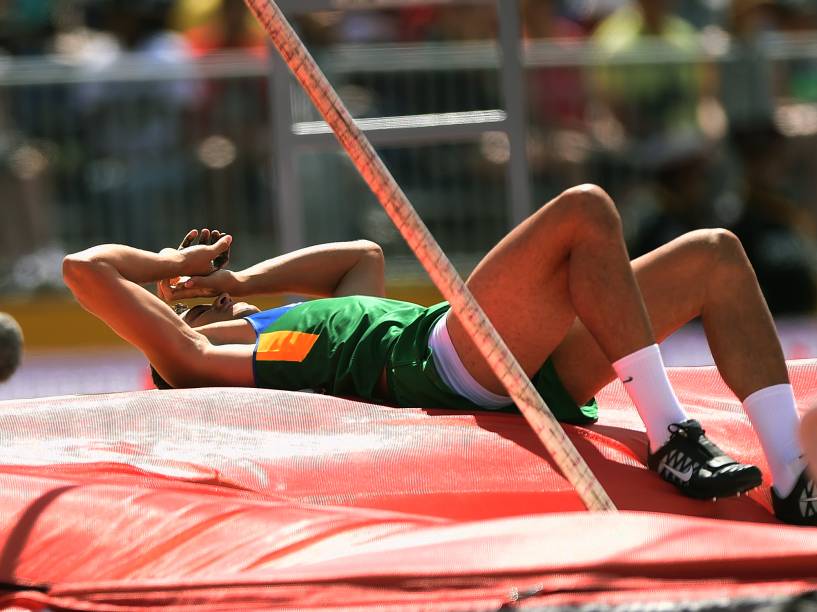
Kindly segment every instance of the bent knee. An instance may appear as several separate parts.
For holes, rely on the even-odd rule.
[[[747,265],[748,261],[740,239],[731,231],[722,228],[701,229],[690,233],[690,236],[698,247],[707,254],[712,263],[717,264]]]
[[[573,221],[579,223],[582,231],[594,231],[604,233],[621,233],[621,218],[613,200],[604,189],[596,185],[590,184],[584,184],[568,189],[559,196],[564,204],[567,213]]]

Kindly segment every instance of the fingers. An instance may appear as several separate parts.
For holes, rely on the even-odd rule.
[[[211,292],[211,288],[207,286],[208,284],[208,276],[206,276],[180,277],[180,282],[176,285],[172,287],[173,291],[191,290],[200,291],[206,290]]]
[[[208,244],[212,245],[217,243],[222,237],[229,235],[217,229],[211,230],[203,229],[202,231],[203,235],[206,231],[206,237],[204,236],[200,239],[200,244]]]
[[[177,287],[185,285],[189,281],[191,277],[187,276],[181,276],[171,280],[170,286],[172,290]]]
[[[190,299],[204,297],[208,297],[211,295],[204,291],[197,289],[174,289],[172,297],[174,301]]]
[[[184,281],[172,289],[172,298],[175,300],[180,300],[205,297],[211,297],[217,294],[215,289],[206,286],[200,286],[199,283],[207,283],[203,279],[207,277],[192,277],[190,278],[184,278]]]
[[[192,228],[187,234],[183,240],[180,244],[179,249],[187,248],[192,244],[194,239],[198,236],[198,230]]]
[[[204,228],[200,230],[193,229],[188,232],[181,244],[179,248],[185,248],[194,244],[203,245],[214,245],[222,236],[227,235],[219,230],[211,230],[207,228]]]
[[[229,263],[230,254],[229,250],[232,238],[228,235],[217,229],[211,230],[207,228],[202,228],[201,230],[193,229],[188,232],[178,249],[184,249],[193,246],[204,246],[215,247],[215,251],[212,256],[212,260],[210,272],[222,269]],[[224,239],[229,237],[228,242],[223,242]]]
[[[213,233],[219,236],[216,241],[215,245],[218,255],[213,258],[213,266],[216,271],[224,267],[228,263],[230,254],[230,246],[233,238],[228,234],[222,235],[216,229]]]
[[[170,279],[167,279],[156,282],[156,293],[163,301],[167,302],[171,300],[172,296],[172,291]]]
[[[218,260],[222,259],[229,249],[233,238],[229,235],[223,235],[219,240],[212,244],[213,253],[214,259],[214,266]]]
[[[226,234],[222,236],[217,240],[213,243],[217,251],[220,253],[226,250],[230,247],[232,240],[232,235]]]
[[[179,249],[186,248],[194,244],[205,245],[211,245],[217,242],[224,234],[218,230],[211,230],[207,228],[200,229],[202,230],[191,229],[186,235],[180,244]]]

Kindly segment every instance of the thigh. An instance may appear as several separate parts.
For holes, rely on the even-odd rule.
[[[700,315],[706,296],[706,279],[713,262],[712,253],[705,230],[686,234],[639,258],[632,262],[634,273],[643,297],[656,339],[660,342],[686,323]],[[570,395],[578,402],[586,401],[612,380],[615,375],[611,365],[592,336],[579,320],[574,319],[564,339],[553,353],[553,362],[561,380]]]
[[[467,280],[467,285],[519,362],[529,375],[537,371],[564,337],[575,315],[571,305],[568,289],[567,263],[570,243],[570,223],[563,222],[566,212],[562,194],[540,209],[501,240],[483,259]],[[490,369],[456,317],[448,316],[447,326],[453,344],[465,367],[482,386],[495,393],[504,393],[503,388]]]

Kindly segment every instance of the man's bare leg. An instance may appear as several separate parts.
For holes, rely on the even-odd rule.
[[[737,238],[726,230],[700,230],[685,235],[635,260],[632,265],[656,337],[660,342],[689,321],[700,316],[718,369],[727,384],[740,400],[765,387],[789,382],[783,355],[773,322],[750,264]],[[583,322],[576,319],[564,340],[553,353],[554,364],[568,392],[576,399],[587,400],[616,377],[609,360]]]
[[[538,211],[503,239],[483,260],[468,280],[468,285],[527,373],[534,374],[557,347],[564,345],[565,337],[577,317],[607,369],[611,364],[624,382],[642,417],[648,416],[655,423],[647,429],[661,433],[651,437],[656,453],[650,455],[650,466],[687,494],[696,497],[713,497],[734,494],[760,484],[760,473],[757,467],[739,464],[707,442],[699,425],[688,422],[668,381],[637,282],[624,245],[619,216],[610,198],[599,187],[583,186],[566,191]],[[447,327],[456,353],[477,384],[494,393],[502,393],[500,385],[455,317],[448,317]],[[685,424],[684,435],[668,439],[670,426]],[[676,470],[669,460],[683,462],[683,472]]]
[[[611,199],[600,188],[587,185],[568,190],[546,205],[504,238],[482,261],[468,280],[468,285],[528,374],[532,375],[563,340],[575,316],[592,337],[605,365],[614,363],[621,378],[628,381],[628,390],[648,428],[654,449],[663,445],[669,437],[668,426],[687,419],[668,381],[624,244],[619,216]],[[493,393],[502,393],[502,388],[456,319],[450,316],[447,326],[455,348],[466,368],[481,386]]]
[[[645,308],[630,266],[622,236],[619,216],[611,199],[598,187],[587,185],[568,190],[544,206],[511,232],[487,254],[469,278],[467,284],[526,372],[532,375],[563,340],[574,319],[578,316],[593,336],[607,364],[655,342]],[[452,341],[465,367],[482,386],[495,393],[502,393],[503,389],[456,318],[448,317],[448,328]]]
[[[727,384],[741,401],[759,437],[771,469],[776,494],[788,495],[801,477],[803,465],[800,459],[801,448],[797,438],[798,417],[781,347],[769,312],[752,268],[738,239],[726,230],[700,230],[681,237],[634,261],[633,266],[657,338],[661,340],[689,321],[700,316],[718,369]],[[584,325],[577,319],[553,356],[554,364],[569,393],[578,400],[586,400],[614,378],[614,373],[604,354]]]

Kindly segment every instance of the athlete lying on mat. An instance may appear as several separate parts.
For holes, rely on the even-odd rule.
[[[488,253],[468,279],[468,285],[557,417],[564,422],[589,423],[597,417],[594,394],[616,377],[622,381],[645,424],[649,441],[648,466],[689,496],[703,498],[730,496],[759,486],[762,477],[758,467],[737,463],[709,441],[698,423],[688,418],[670,386],[656,342],[699,315],[721,376],[745,406],[772,471],[774,512],[789,523],[817,524],[813,503],[800,504],[800,497],[813,486],[804,468],[798,436],[798,416],[781,348],[770,315],[752,269],[737,238],[725,230],[701,230],[686,235],[632,262],[628,260],[616,206],[601,188],[586,185],[567,190],[529,217]],[[318,390],[411,406],[500,409],[511,403],[446,303],[429,307],[383,299],[383,259],[379,247],[366,241],[325,245],[296,251],[236,272],[219,268],[232,238],[203,230],[196,241],[193,231],[180,250],[166,249],[157,254],[119,245],[101,245],[64,258],[64,279],[81,304],[145,354],[160,375],[174,387],[225,385]],[[283,292],[328,297],[263,312],[233,297]],[[196,306],[179,314],[138,284],[191,275],[174,289],[164,282],[160,293],[169,300],[208,296],[216,298],[210,306]]]

